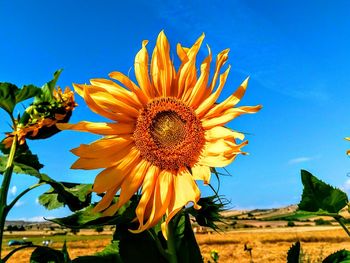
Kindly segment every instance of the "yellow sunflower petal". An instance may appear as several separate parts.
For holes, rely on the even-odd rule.
[[[224,65],[228,58],[228,54],[230,50],[229,49],[225,49],[217,55],[217,57],[216,62],[214,75],[211,83],[210,86],[209,92],[211,93],[214,89],[216,84],[217,79],[219,75],[221,67]]]
[[[203,180],[204,184],[209,184],[211,176],[211,174],[210,167],[206,166],[198,165],[196,165],[191,168],[192,176],[194,180]]]
[[[86,88],[86,85],[73,84],[74,87],[82,87],[84,91],[83,93],[84,99],[86,103],[92,111],[105,117],[115,121],[119,121],[123,119],[122,116],[118,116],[118,115],[111,112],[105,109],[96,103],[91,97],[88,88]]]
[[[241,99],[244,95],[248,84],[249,77],[247,78],[246,78],[235,92],[224,101],[221,103],[217,105],[216,105],[212,108],[205,114],[204,118],[207,118],[213,115],[219,115],[226,110],[235,106]]]
[[[117,187],[119,189],[124,179],[128,174],[132,168],[140,162],[139,153],[137,150],[133,149],[129,150],[129,154],[124,157],[117,165],[111,166],[101,172],[96,176],[95,181],[93,187],[93,192],[101,193],[113,187]]]
[[[180,67],[177,74],[177,97],[180,98],[191,88],[194,86],[197,80],[196,63],[196,56],[199,50],[204,38],[204,34],[202,34],[197,40],[193,46],[186,52],[186,57],[183,61],[183,63]]]
[[[114,81],[107,79],[95,78],[97,79],[90,79],[90,82],[93,86],[101,88],[100,91],[103,92],[109,93],[111,95],[116,99],[130,105],[131,106],[135,108],[139,109],[143,107],[141,103],[133,92],[127,90],[116,83]]]
[[[208,98],[203,101],[195,111],[198,116],[200,117],[202,116],[211,108],[218,98],[225,84],[228,74],[230,70],[230,65],[227,70],[222,74],[220,76],[220,82],[218,87],[216,91],[209,96]]]
[[[171,91],[173,80],[174,82],[175,70],[173,64],[170,58],[170,46],[166,37],[163,31],[161,31],[157,39],[156,46],[153,51],[151,63],[151,72],[153,84],[154,88],[158,91],[159,96],[163,96],[163,97],[171,95]]]
[[[194,202],[194,208],[199,210],[200,206],[196,204],[200,198],[200,191],[197,185],[190,174],[187,169],[183,170],[174,177],[174,199],[172,204],[169,208],[167,217],[165,223],[166,226],[170,221],[176,214],[180,210],[190,202]],[[166,236],[164,232],[165,228],[163,226],[163,235]]]
[[[146,209],[146,207],[154,191],[155,186],[159,173],[159,168],[156,166],[151,165],[147,171],[142,185],[142,193],[141,198],[136,209],[136,215],[140,225],[141,229],[144,223],[144,217]]]
[[[102,156],[107,156],[114,155],[120,151],[122,149],[129,145],[133,142],[131,134],[126,136],[122,136],[116,137],[115,136],[109,137],[105,137],[94,142],[88,145],[84,144],[83,144],[78,147],[71,150],[71,152],[80,157],[87,158],[99,158]]]
[[[155,97],[155,93],[149,77],[149,69],[148,71],[149,63],[149,58],[148,53],[146,47],[148,41],[144,40],[142,43],[142,47],[135,57],[134,67],[135,69],[135,75],[139,85],[141,89],[149,98],[151,98]]]
[[[150,165],[150,163],[146,161],[142,160],[135,167],[125,179],[122,184],[121,187],[120,197],[119,197],[117,205],[117,209],[118,209],[126,203],[135,193],[141,185],[147,172]]]
[[[237,138],[243,141],[244,137],[244,134],[237,132],[231,130],[225,127],[219,126],[215,126],[210,129],[205,131],[205,137],[207,141],[218,140],[218,139]]]
[[[251,113],[255,113],[259,111],[262,107],[261,105],[256,105],[258,106],[244,106],[237,108],[231,108],[227,110],[221,115],[217,117],[213,117],[209,119],[202,120],[202,124],[205,129],[209,129],[215,126],[222,125],[224,125],[235,118],[243,114]]]
[[[201,165],[212,167],[223,167],[228,165],[232,162],[233,162],[237,155],[240,154],[246,154],[240,150],[242,147],[248,144],[248,141],[245,141],[238,145],[232,145],[228,150],[227,146],[222,146],[222,142],[218,142],[218,144],[225,148],[225,152],[221,152],[215,149],[215,144],[211,143],[210,147],[206,146],[203,151],[202,155],[198,161],[198,164]]]
[[[73,130],[85,132],[90,132],[95,134],[104,135],[115,135],[130,134],[134,132],[135,128],[135,124],[134,122],[126,123],[97,123],[91,122],[83,121],[75,124],[61,123],[57,123],[56,125],[59,129],[64,130]]]
[[[119,149],[115,149],[115,150],[114,154],[108,155],[104,155],[102,159],[100,155],[100,157],[92,158],[86,158],[82,157],[77,160],[71,167],[71,169],[81,169],[88,170],[95,169],[112,167],[121,162],[120,158],[123,158],[128,155],[129,151],[132,149],[132,145],[128,145],[123,148]]]
[[[166,171],[162,170],[159,175],[156,182],[153,198],[152,209],[151,213],[147,221],[144,225],[139,227],[140,228],[132,232],[137,233],[144,231],[146,229],[150,228],[158,223],[158,222],[163,216],[166,212],[170,203],[173,198],[174,192],[173,184],[174,176],[171,172]]]
[[[133,82],[126,76],[123,73],[119,72],[113,72],[109,74],[110,78],[114,79],[118,81],[135,94],[140,102],[144,105],[149,101],[149,99],[145,93]]]
[[[99,202],[93,209],[94,212],[100,212],[106,209],[111,203],[112,202],[115,195],[118,189],[118,187],[115,187],[111,189],[106,191],[105,195],[103,197]]]
[[[184,100],[187,101],[188,105],[192,107],[193,108],[197,108],[199,103],[201,103],[203,99],[203,95],[205,94],[208,81],[210,72],[210,64],[212,59],[211,56],[211,52],[209,48],[208,46],[209,51],[209,55],[208,56],[204,61],[201,66],[201,74],[194,87],[190,91],[187,99],[185,96]]]

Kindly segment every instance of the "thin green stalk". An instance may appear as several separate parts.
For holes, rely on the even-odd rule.
[[[35,248],[42,247],[44,246],[36,245],[24,245],[26,246],[19,247],[14,249],[5,256],[1,261],[1,262],[5,263],[10,257],[18,251],[23,249],[30,248]]]
[[[177,258],[176,247],[176,229],[177,225],[174,224],[173,220],[169,220],[171,221],[168,223],[167,241],[168,251],[168,259],[170,263],[176,263],[178,262]]]
[[[3,234],[5,223],[6,217],[8,213],[7,201],[7,197],[12,175],[14,163],[14,158],[17,146],[17,135],[13,136],[13,140],[7,163],[4,174],[3,175],[3,179],[0,191],[0,262],[2,262],[1,258],[2,246]]]
[[[17,202],[17,201],[27,193],[32,190],[40,186],[46,184],[44,183],[39,183],[35,184],[26,189],[17,196],[15,198],[7,207],[8,207],[7,209],[8,211],[12,209],[12,208]]]
[[[349,230],[344,223],[341,217],[339,215],[338,217],[334,217],[335,220],[341,225],[344,230],[348,235],[350,238],[350,232]]]
[[[149,234],[150,234],[152,238],[155,242],[158,249],[158,250],[165,259],[167,258],[167,255],[157,235],[154,231],[154,229],[150,228],[152,229],[147,230]]]

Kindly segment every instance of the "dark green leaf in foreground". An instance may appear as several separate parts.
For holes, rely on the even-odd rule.
[[[341,250],[337,252],[330,255],[321,262],[325,263],[350,263],[350,251],[346,250]]]
[[[299,204],[299,209],[304,211],[315,212],[322,210],[329,213],[337,213],[348,204],[348,197],[344,192],[325,183],[318,179],[310,173],[302,169],[301,174],[302,182],[304,186],[302,197],[302,199]]]
[[[123,263],[121,262],[127,263],[127,261],[122,261],[119,254],[119,250],[118,241],[112,241],[112,243],[104,248],[104,250],[95,254],[96,255],[88,256],[82,256],[77,258],[72,261],[74,263],[96,263],[100,262],[107,263]],[[139,250],[135,246],[135,250]],[[145,261],[141,261],[139,262],[143,262]]]
[[[21,88],[23,89],[18,90],[15,95],[16,101],[16,103],[18,103],[30,98],[34,97],[35,96],[39,96],[37,95],[41,94],[41,89],[33,85],[26,85]]]
[[[18,87],[10,83],[8,83],[0,82],[0,108],[4,109],[7,112],[11,115],[12,115],[12,113],[16,104],[16,92],[19,90]]]
[[[177,254],[178,262],[190,263],[195,262],[203,262],[199,247],[195,238],[188,213],[182,213],[177,215],[177,216],[173,218],[177,222],[176,229],[176,240],[178,241],[176,251],[177,249]]]
[[[291,248],[289,250],[287,256],[287,263],[300,263],[301,261],[301,248],[300,243],[298,240],[297,242],[293,244]]]
[[[66,241],[67,240],[65,240],[61,251],[64,257],[64,262],[69,263],[71,262],[67,248]]]
[[[31,255],[30,259],[30,263],[67,263],[64,258],[64,254],[60,251],[47,247],[37,247],[33,252]]]

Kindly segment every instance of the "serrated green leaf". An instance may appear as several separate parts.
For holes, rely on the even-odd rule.
[[[41,89],[33,85],[26,85],[21,88],[23,89],[18,90],[15,95],[16,103],[18,103],[33,97],[37,96],[41,94]]]
[[[300,254],[301,250],[300,242],[298,241],[292,245],[287,254],[287,263],[301,263],[301,257],[300,259],[301,252]]]
[[[95,263],[99,262],[110,263],[126,263],[126,261],[124,261],[120,258],[119,251],[119,241],[112,241],[111,245],[106,246],[103,251],[99,252],[92,256],[82,256],[77,258],[72,261],[74,263]]]
[[[15,95],[18,90],[18,88],[17,86],[10,83],[0,82],[0,108],[4,109],[7,112],[11,115],[12,115],[12,113],[16,104],[16,97]]]
[[[350,251],[346,250],[340,250],[330,255],[321,262],[325,263],[350,263]]]
[[[138,202],[134,197],[122,207],[117,211],[115,215],[106,217],[101,215],[103,214],[93,212],[92,210],[94,206],[91,205],[81,210],[76,212],[68,217],[51,219],[50,221],[54,222],[60,225],[70,228],[95,228],[101,226],[109,225],[113,225],[117,226],[124,225],[132,221],[135,217],[135,210]]]
[[[89,205],[91,200],[91,192],[92,184],[78,184],[74,183],[58,182],[54,180],[45,174],[40,174],[40,182],[44,182],[50,185],[52,189],[50,189],[39,197],[39,203],[43,205],[50,210],[58,208],[67,205],[71,211],[77,211]]]
[[[61,69],[59,70],[57,70],[54,74],[54,78],[50,81],[46,83],[42,86],[41,91],[42,91],[40,95],[36,96],[34,100],[34,104],[44,103],[45,102],[50,103],[53,101],[54,101],[53,91],[57,82],[58,79],[62,71]]]
[[[348,204],[348,197],[344,192],[325,183],[318,179],[310,173],[302,169],[301,174],[302,182],[304,186],[302,197],[302,199],[299,204],[299,209],[304,211],[315,212],[322,210],[329,213],[337,213]]]
[[[31,255],[30,259],[30,263],[68,263],[66,262],[65,262],[63,253],[61,251],[55,250],[51,248],[47,247],[37,247],[33,252]]]

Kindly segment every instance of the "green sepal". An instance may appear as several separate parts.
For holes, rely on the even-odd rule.
[[[18,91],[19,90],[17,86],[13,84],[4,82],[0,82],[0,108],[4,109],[5,111],[11,115],[12,115],[14,109],[16,104],[16,94]]]
[[[287,263],[301,263],[301,246],[299,241],[298,241],[292,245],[289,250],[287,254]]]
[[[307,171],[301,169],[301,177],[304,187],[302,195],[302,199],[298,205],[300,210],[312,212],[316,212],[323,211],[327,213],[337,213],[348,204],[348,197],[344,192],[325,183],[317,178]]]
[[[350,263],[350,251],[344,249],[339,251],[338,251],[330,255],[321,262],[323,263]]]
[[[202,207],[198,210],[193,207],[188,208],[187,210],[191,215],[195,217],[197,223],[201,226],[209,227],[217,232],[218,228],[215,222],[223,222],[222,212],[226,210],[225,207],[229,202],[225,199],[220,198],[215,195],[208,197],[200,198],[197,204]]]

